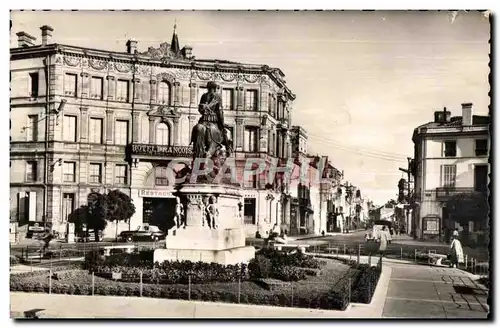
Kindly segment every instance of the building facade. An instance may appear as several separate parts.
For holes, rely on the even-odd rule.
[[[199,118],[198,105],[208,81],[216,81],[222,98],[225,120],[233,134],[234,156],[240,178],[247,158],[260,158],[269,163],[291,155],[290,126],[292,105],[295,95],[287,88],[282,70],[264,65],[252,65],[220,60],[198,60],[193,55],[192,48],[188,46],[181,48],[175,30],[171,42],[140,52],[137,41],[129,40],[122,53],[52,43],[52,27],[42,26],[42,44],[35,44],[37,39],[23,32],[18,33],[18,48],[11,48],[11,114],[10,171],[11,222],[17,222],[21,237],[29,222],[47,223],[62,234],[66,232],[68,220],[77,208],[86,204],[88,194],[93,191],[103,192],[117,188],[131,197],[136,208],[134,216],[119,229],[134,228],[143,223],[155,222],[167,213],[173,213],[175,170],[181,170],[191,157],[190,133]],[[253,235],[258,230],[266,231],[275,223],[280,223],[286,209],[282,194],[287,188],[283,186],[279,188],[258,176],[242,182],[244,190],[244,219],[248,234]],[[175,160],[179,161],[172,171],[166,168]],[[114,233],[114,226],[108,224],[108,229]]]
[[[415,180],[413,202],[413,225],[412,230],[418,239],[446,239],[451,231],[457,229],[463,229],[448,215],[447,202],[454,195],[479,192],[483,193],[487,191],[490,168],[488,161],[489,155],[490,136],[489,131],[490,117],[473,115],[473,105],[465,102],[462,106],[462,116],[451,117],[451,112],[445,109],[434,113],[434,121],[420,126],[414,130],[413,136],[414,148],[414,164],[412,169]],[[468,231],[473,231],[479,227],[470,226]]]

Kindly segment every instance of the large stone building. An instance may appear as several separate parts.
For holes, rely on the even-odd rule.
[[[452,230],[463,228],[448,215],[447,202],[450,198],[460,194],[468,194],[477,192],[486,194],[488,187],[488,175],[491,169],[488,162],[490,137],[489,131],[490,117],[473,115],[473,105],[465,102],[462,106],[462,116],[451,117],[451,112],[445,109],[434,113],[434,121],[421,125],[414,130],[413,137],[415,157],[412,170],[415,180],[414,194],[412,198],[413,208],[413,230],[417,238],[432,239],[447,237]],[[470,224],[467,228],[470,232],[486,227]],[[476,218],[481,222],[485,222],[487,218]]]
[[[161,43],[159,47],[141,51],[137,41],[129,40],[121,53],[53,43],[52,38],[53,28],[44,25],[41,29],[41,44],[35,44],[36,38],[23,32],[18,32],[18,47],[10,49],[11,59],[11,170],[10,174],[11,222],[18,222],[21,238],[30,221],[51,223],[54,230],[65,233],[69,216],[79,207],[87,203],[87,196],[92,191],[104,192],[111,189],[119,189],[131,196],[137,212],[122,228],[136,227],[141,224],[155,221],[155,217],[169,215],[174,204],[173,171],[165,169],[172,159],[191,158],[190,133],[199,118],[198,103],[208,81],[215,81],[220,87],[226,124],[232,129],[238,172],[242,171],[246,158],[255,157],[265,159],[268,163],[291,155],[290,131],[291,105],[296,96],[286,87],[282,70],[264,65],[245,64],[222,60],[202,60],[194,58],[191,46],[180,47],[177,35],[174,31],[171,43]],[[253,178],[244,182],[244,219],[249,236],[255,234],[256,230],[266,231],[286,215],[287,197],[281,197],[287,186],[277,188],[263,179]],[[107,228],[115,234],[111,223]]]

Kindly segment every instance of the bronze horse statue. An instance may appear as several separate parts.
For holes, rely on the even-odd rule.
[[[193,128],[191,136],[191,142],[193,145],[193,159],[200,158],[213,159],[214,156],[223,155],[227,157],[232,153],[232,137],[229,129],[225,128],[221,131],[216,123],[208,122],[199,123]]]
[[[229,129],[225,126],[222,105],[222,100],[219,94],[216,93],[217,85],[213,82],[209,82],[207,85],[208,92],[202,95],[199,106],[199,111],[201,115],[199,122],[193,127],[191,135],[191,144],[193,144],[193,160],[196,160],[197,158],[214,161],[214,170],[217,171],[221,167],[225,160],[232,153],[232,137]]]

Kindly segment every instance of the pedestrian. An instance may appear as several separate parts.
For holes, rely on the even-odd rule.
[[[54,240],[54,236],[51,232],[49,228],[46,228],[44,233],[41,238],[44,243],[43,249],[42,250],[44,254],[49,247],[50,241]]]
[[[380,242],[379,250],[382,256],[383,256],[388,244],[388,234],[387,227],[384,225],[379,233],[379,244]]]
[[[464,258],[463,249],[461,243],[458,238],[459,236],[459,232],[455,229],[451,238],[451,243],[450,247],[451,251],[450,262],[450,267],[456,268],[460,263],[464,263]]]

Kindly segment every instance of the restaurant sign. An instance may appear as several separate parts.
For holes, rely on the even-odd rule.
[[[168,190],[141,190],[143,189],[139,190],[139,196],[142,197],[164,198],[170,198],[175,197],[172,195],[172,191]]]
[[[132,155],[156,156],[179,157],[192,157],[192,147],[188,146],[179,146],[165,145],[143,144],[131,144],[131,151]]]

